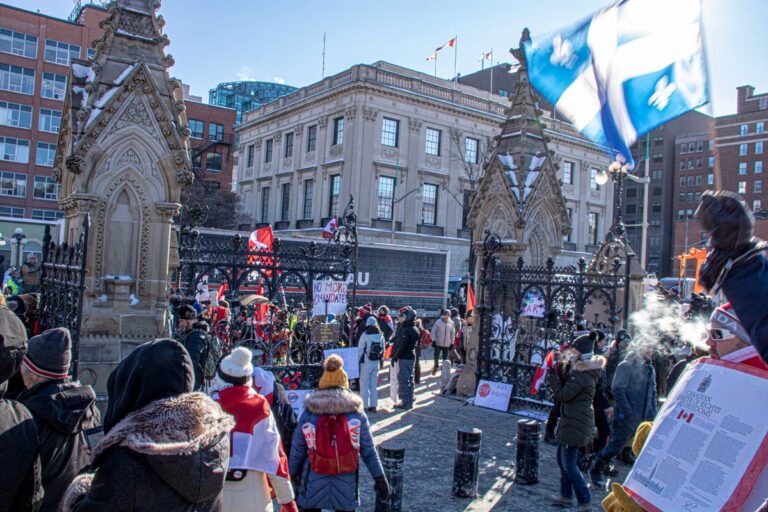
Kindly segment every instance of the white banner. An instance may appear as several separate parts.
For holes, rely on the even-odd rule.
[[[286,390],[286,395],[289,402],[296,415],[297,421],[299,420],[304,410],[304,400],[307,395],[313,391],[311,390]]]
[[[545,301],[543,293],[539,290],[535,289],[530,289],[524,294],[522,302],[522,311],[520,316],[524,316],[540,318],[544,317],[545,307]]]
[[[353,347],[354,348],[328,349],[324,350],[324,358],[328,358],[331,354],[335,354],[342,358],[344,362],[343,368],[347,374],[347,375],[350,380],[359,378],[359,361],[357,348]]]
[[[480,380],[474,401],[474,405],[506,412],[507,411],[513,388],[511,384],[502,383],[484,380]]]
[[[763,488],[758,478],[768,462],[768,421],[764,404],[768,391],[768,373],[745,365],[704,358],[691,365],[682,375],[656,419],[645,445],[624,484],[625,488],[647,511],[696,511],[741,510],[749,496]]]
[[[325,280],[313,281],[313,316],[325,316],[326,313],[338,316],[346,312],[347,304],[347,283],[343,281]]]

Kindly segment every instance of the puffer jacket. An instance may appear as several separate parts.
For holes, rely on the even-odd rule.
[[[305,409],[301,416],[293,437],[289,466],[290,473],[298,483],[297,504],[302,508],[340,510],[354,510],[360,505],[358,491],[358,478],[355,472],[332,475],[323,475],[315,473],[311,468],[306,441],[302,432],[302,426],[307,423],[316,425],[322,415],[346,415],[348,420],[357,419],[361,422],[359,452],[361,465],[365,465],[373,478],[383,475],[383,469],[377,453],[360,396],[345,388],[318,389],[305,398],[304,405]]]
[[[34,386],[20,395],[19,399],[31,412],[35,420],[41,445],[42,483],[45,493],[41,512],[55,512],[62,496],[73,479],[88,463],[84,431],[100,425],[100,413],[95,404],[96,396],[91,386],[83,386],[76,382],[66,382],[62,380],[48,380]]]
[[[41,486],[41,471],[37,430],[33,417],[26,407],[15,401],[0,398],[0,460],[4,461],[0,469],[0,512],[33,512],[38,511],[43,499],[43,494]],[[5,383],[1,383],[0,391],[4,391]]]
[[[615,415],[616,419],[635,425],[644,420],[652,420],[656,413],[656,381],[654,368],[650,361],[646,361],[636,353],[629,353],[626,359],[618,365],[612,385],[612,390],[615,401]]]
[[[749,334],[751,342],[763,359],[768,363],[768,310],[765,306],[768,302],[768,258],[763,254],[734,267],[729,271],[722,284],[722,290],[732,306],[740,322]]]
[[[453,322],[450,318],[447,322],[441,317],[435,323],[431,331],[433,342],[436,347],[449,347],[453,345],[456,333],[455,327]]]
[[[598,381],[605,370],[606,360],[601,356],[594,356],[591,360],[577,361],[570,366],[570,371],[563,382],[556,378],[550,379],[556,401],[560,404],[561,415],[556,434],[558,444],[571,447],[583,447],[588,445],[593,441],[594,419],[593,401]]]
[[[218,404],[204,394],[192,392],[171,398],[159,399],[128,415],[113,427],[93,451],[93,465],[96,470],[95,474],[82,474],[75,479],[65,494],[61,507],[62,512],[119,512],[124,511],[147,512],[173,511],[184,512],[218,512],[221,508],[221,495],[225,479],[230,447],[228,433],[235,425],[234,418],[223,412]]]

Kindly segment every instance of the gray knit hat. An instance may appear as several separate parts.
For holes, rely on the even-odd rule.
[[[68,329],[60,327],[51,329],[29,339],[27,351],[22,364],[30,371],[39,376],[51,379],[62,379],[68,376],[71,359],[71,337]]]

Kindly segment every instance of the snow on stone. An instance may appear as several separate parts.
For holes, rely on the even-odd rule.
[[[73,74],[76,78],[83,79],[88,83],[92,83],[95,78],[95,73],[91,67],[73,63],[72,67]]]
[[[533,171],[541,167],[541,166],[544,162],[546,160],[546,156],[536,156],[532,157],[531,162],[529,168],[530,171]]]
[[[86,127],[90,125],[95,118],[98,117],[99,113],[103,110],[100,108],[92,108],[91,112],[88,119],[86,123]]]
[[[132,33],[127,31],[123,29],[118,29],[116,33],[118,34],[125,35],[142,40],[147,41],[153,42],[155,41],[151,38]]]
[[[103,108],[106,104],[119,89],[115,87],[109,89],[96,101],[94,106],[97,108]]]
[[[82,98],[80,103],[81,107],[86,105],[89,97],[89,95],[85,88],[80,86],[73,86],[72,90],[74,94],[78,94],[82,95]]]
[[[523,201],[525,201],[532,191],[532,188],[530,187],[525,187],[523,194]]]
[[[506,174],[512,183],[516,188],[517,184],[518,186],[517,179],[515,172],[511,170],[510,170],[506,172]]]
[[[127,67],[123,71],[113,82],[113,84],[118,85],[122,84],[122,83],[125,79],[133,70],[136,66],[135,62],[134,64],[131,65]]]
[[[525,183],[525,187],[531,187],[536,180],[539,174],[539,172],[535,171],[530,171],[526,173]]]
[[[507,154],[499,154],[498,157],[499,161],[507,168],[511,170],[517,169],[516,168],[513,157],[511,155]]]
[[[512,187],[511,189],[515,197],[518,202],[520,201],[519,192],[518,188],[516,187]]]

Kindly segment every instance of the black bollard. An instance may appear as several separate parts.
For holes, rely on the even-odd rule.
[[[385,474],[390,487],[390,493],[389,498],[385,501],[381,500],[376,494],[375,508],[375,512],[401,512],[402,508],[403,473],[405,448],[401,444],[391,443],[392,444],[382,445],[378,447],[379,454]]]
[[[530,485],[538,483],[539,446],[541,426],[540,422],[533,420],[518,420],[516,468],[515,481],[521,484]]]
[[[476,428],[462,428],[457,431],[457,442],[454,469],[453,487],[452,492],[453,496],[465,498],[468,497],[476,497],[477,493],[480,447],[481,443],[482,431]]]

